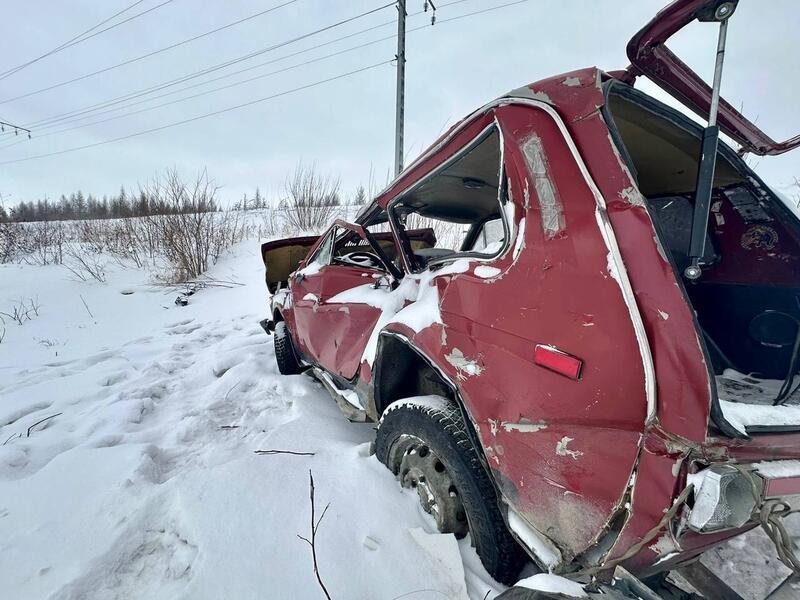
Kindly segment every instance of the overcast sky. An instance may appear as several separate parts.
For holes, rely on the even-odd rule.
[[[341,177],[346,196],[373,174],[379,188],[385,183],[393,158],[395,73],[388,63],[360,73],[201,120],[122,141],[40,159],[0,165],[0,193],[6,205],[81,190],[98,196],[117,193],[121,185],[132,191],[162,169],[174,166],[187,177],[206,167],[228,201],[252,193],[257,186],[275,198],[296,162],[315,163],[320,171]],[[445,7],[447,0],[438,0],[438,24],[408,34],[406,153],[411,160],[448,126],[487,101],[521,85],[558,73],[595,65],[608,70],[626,67],[625,44],[667,1],[663,0],[534,0],[449,22],[452,17],[506,4],[512,0],[464,0]],[[379,6],[389,0],[298,0],[274,11],[202,39],[110,71],[17,100],[10,99],[126,61],[286,2],[282,0],[175,0],[107,32],[48,57],[0,80],[0,119],[26,125],[154,86],[280,43]],[[389,8],[215,72],[111,108],[129,107],[67,124],[31,126],[34,139],[20,143],[9,135],[0,139],[0,163],[109,140],[280,93],[393,59],[396,42],[391,39],[214,93],[103,123],[91,123],[231,84],[395,34],[396,10]],[[796,0],[743,0],[731,22],[723,94],[774,137],[782,139],[800,132],[797,91],[800,74],[798,33],[800,24]],[[35,2],[4,2],[0,59],[0,73],[42,55],[131,4],[134,0],[42,0]],[[715,25],[695,23],[670,46],[701,74],[711,76],[717,34]],[[755,160],[756,170],[774,186],[787,192],[800,169],[800,149],[785,156]],[[269,61],[267,65],[199,87],[145,102],[141,101]],[[409,30],[430,22],[420,13],[424,0],[408,0]],[[287,55],[381,24],[385,26],[282,60]],[[108,25],[161,4],[165,0],[144,0]],[[641,81],[637,86],[653,93],[653,87]]]

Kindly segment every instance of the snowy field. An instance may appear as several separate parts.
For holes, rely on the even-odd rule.
[[[297,536],[310,536],[309,469],[315,478],[317,517],[329,503],[316,538],[320,574],[333,599],[492,599],[504,589],[486,574],[468,541],[438,534],[413,493],[405,491],[369,451],[374,425],[348,423],[323,388],[307,376],[281,377],[276,371],[271,340],[257,324],[266,312],[266,293],[258,243],[252,239],[231,248],[207,275],[236,284],[199,290],[184,308],[173,303],[179,291],[154,284],[148,272],[108,263],[106,283],[77,281],[65,267],[0,264],[0,311],[8,311],[19,299],[38,299],[38,314],[21,325],[7,321],[0,356],[0,599],[244,599],[324,598],[314,575],[310,547]],[[761,600],[788,574],[761,533],[756,533],[713,552],[707,560],[729,582],[741,581],[747,599]],[[256,454],[257,450],[282,450],[308,454]]]
[[[494,597],[502,588],[487,576],[469,543],[436,533],[434,522],[421,509],[415,494],[403,491],[390,473],[369,452],[373,425],[348,423],[323,388],[307,376],[281,377],[276,371],[271,340],[259,326],[267,302],[258,245],[253,241],[237,245],[208,275],[244,285],[200,290],[185,308],[174,305],[176,291],[150,285],[149,275],[136,269],[109,268],[106,284],[74,281],[65,267],[0,264],[0,312],[22,297],[39,299],[39,315],[21,325],[9,322],[0,355],[0,597],[14,600],[117,598],[178,599],[321,598],[308,545],[297,537],[310,535],[309,469],[315,479],[317,514],[331,504],[316,533],[319,571],[332,596],[338,599],[425,599]],[[315,455],[255,454],[255,450],[291,450]]]

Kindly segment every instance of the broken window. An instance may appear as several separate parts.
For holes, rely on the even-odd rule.
[[[401,240],[407,249],[408,261],[412,269],[418,271],[429,265],[463,256],[489,258],[500,255],[508,244],[509,228],[504,215],[505,194],[500,136],[493,125],[459,153],[403,194],[391,204],[391,214]],[[408,242],[408,230],[427,230],[435,234],[435,245],[427,248],[413,248]]]
[[[333,238],[336,231],[331,231],[327,233],[325,238],[317,248],[313,255],[307,260],[308,264],[315,264],[320,266],[324,266],[330,264],[332,254]]]

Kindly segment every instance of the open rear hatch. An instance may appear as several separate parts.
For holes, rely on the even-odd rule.
[[[800,145],[800,135],[783,142],[774,141],[719,96],[727,23],[737,6],[736,0],[678,0],[663,10],[629,42],[627,49],[631,64],[622,80],[632,84],[637,75],[644,75],[709,122],[705,128],[633,88],[613,80],[607,82],[605,114],[621,152],[626,157],[665,248],[697,318],[698,334],[704,340],[714,396],[712,422],[720,432],[736,436],[767,431],[800,431],[800,289],[800,220],[741,159],[740,153],[780,154]],[[712,88],[665,46],[665,41],[694,20],[720,22],[718,53]],[[720,129],[741,146],[738,153],[717,138]]]
[[[641,75],[645,76],[702,118],[708,118],[713,100],[713,89],[708,84],[666,46],[666,41],[682,29],[696,20],[707,22],[722,22],[731,17],[738,4],[738,0],[677,0],[662,10],[630,40],[627,46],[627,54],[631,64],[627,71],[631,78]],[[726,101],[720,98],[719,105],[718,122],[721,130],[739,144],[743,151],[761,155],[775,155],[784,153],[800,145],[800,135],[782,142],[776,142]]]

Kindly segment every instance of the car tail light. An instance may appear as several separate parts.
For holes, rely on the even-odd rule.
[[[700,533],[709,533],[744,526],[751,518],[762,492],[763,480],[755,475],[748,476],[730,465],[716,465],[689,476],[689,483],[694,484],[694,505],[689,516],[688,523],[691,529]]]
[[[582,360],[559,350],[553,346],[538,344],[534,350],[534,363],[543,367],[576,380],[580,378],[583,364]]]

